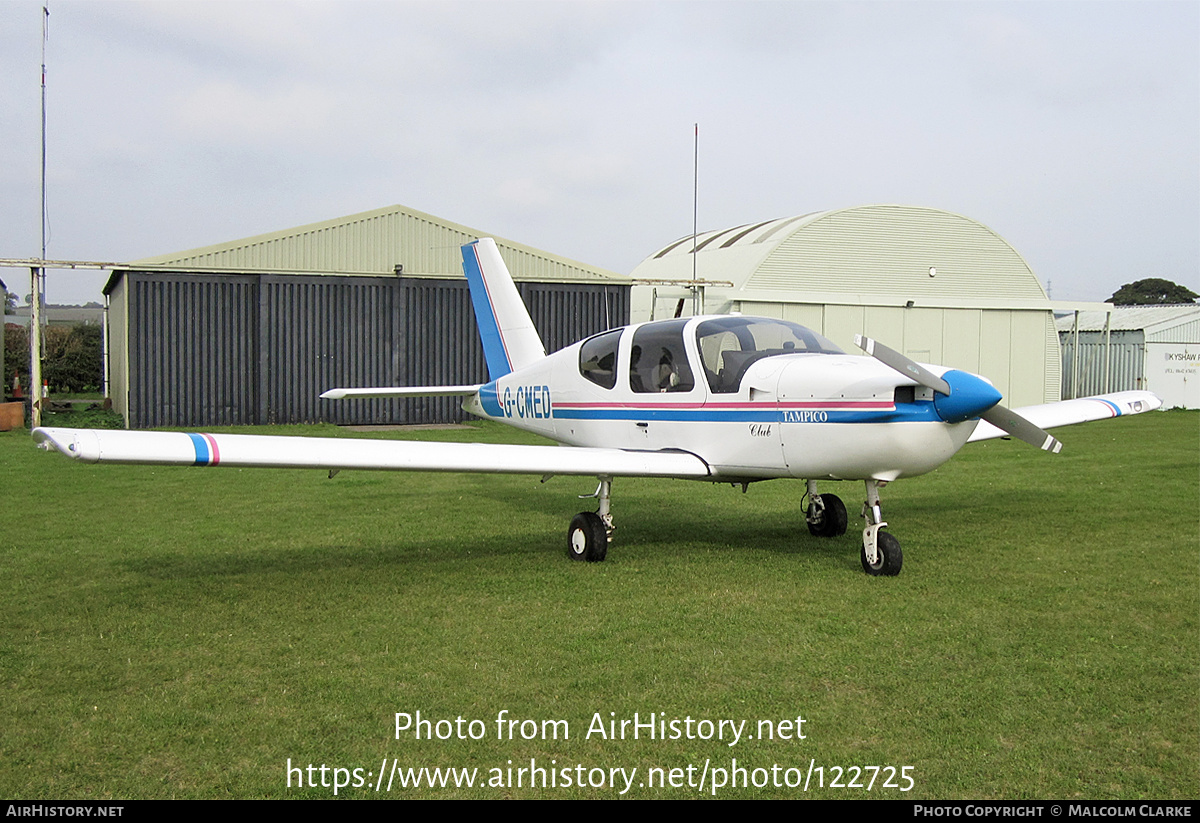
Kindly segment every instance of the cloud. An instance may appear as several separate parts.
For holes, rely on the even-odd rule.
[[[1069,110],[1139,100],[1163,93],[1165,78],[1156,53],[1157,28],[1108,20],[1105,4],[1096,4],[1087,15],[1028,14],[1018,9],[979,12],[971,17],[964,28],[969,47],[976,55],[971,69],[978,88],[988,93],[1037,105]]]
[[[828,208],[886,201],[948,208],[998,228],[1055,283],[1056,296],[1069,296],[1072,277],[1085,297],[1102,271],[1121,272],[1154,256],[1196,262],[1200,142],[1199,6],[1185,3],[892,3],[360,2],[116,3],[100,1],[55,5],[50,36],[50,196],[58,256],[119,259],[212,243],[398,202],[595,264],[628,270],[647,252],[691,229],[692,123],[700,123],[700,223],[710,228]],[[0,2],[0,101],[4,103],[0,239],[22,254],[37,243],[37,185],[39,2]]]
[[[303,84],[292,85],[284,88],[256,89],[226,81],[214,81],[201,84],[176,99],[173,104],[174,125],[181,136],[235,146],[254,146],[263,147],[293,144],[300,140],[308,142],[333,125],[332,116],[337,105],[329,89]]]

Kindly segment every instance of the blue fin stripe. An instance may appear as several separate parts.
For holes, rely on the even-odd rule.
[[[474,312],[479,329],[490,379],[494,381],[512,371],[511,363],[507,354],[497,318],[488,293],[487,284],[480,266],[474,243],[462,247],[463,267],[469,286]]]

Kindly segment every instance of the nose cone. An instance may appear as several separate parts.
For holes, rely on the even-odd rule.
[[[972,374],[952,369],[941,376],[951,386],[951,393],[947,396],[936,392],[934,398],[934,407],[940,418],[946,422],[955,423],[978,417],[1001,401],[1002,396],[991,384]]]

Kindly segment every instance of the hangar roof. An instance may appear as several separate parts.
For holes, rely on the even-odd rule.
[[[702,279],[733,281],[732,298],[745,300],[760,295],[811,302],[848,294],[858,296],[856,302],[911,300],[922,303],[990,302],[1023,307],[1049,308],[1048,298],[1029,265],[1011,245],[989,228],[964,216],[932,208],[897,205],[868,205],[753,223],[700,234],[696,237],[696,276]],[[688,235],[649,255],[631,274],[637,280],[685,280],[692,276],[692,237]]]
[[[1150,342],[1189,342],[1200,343],[1200,304],[1186,304],[1120,306],[1114,307],[1111,313],[1110,331],[1131,331],[1144,330]],[[1079,311],[1079,331],[1104,331],[1108,311]],[[1073,331],[1076,317],[1071,313],[1056,318],[1056,327],[1059,332]]]
[[[239,271],[373,275],[394,275],[399,264],[406,276],[462,277],[460,246],[483,236],[494,237],[515,279],[546,282],[613,281],[627,283],[629,279],[617,273],[546,252],[402,206],[393,206],[195,249],[149,257],[134,262],[130,265],[163,266],[190,271]]]

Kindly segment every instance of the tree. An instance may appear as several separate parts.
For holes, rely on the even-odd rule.
[[[1107,300],[1116,305],[1137,305],[1191,303],[1200,296],[1185,287],[1161,278],[1148,278],[1124,285]]]

